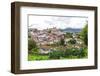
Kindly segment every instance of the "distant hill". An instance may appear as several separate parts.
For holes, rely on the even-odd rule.
[[[63,32],[67,32],[74,33],[81,32],[82,28],[66,28],[64,29],[59,29]]]

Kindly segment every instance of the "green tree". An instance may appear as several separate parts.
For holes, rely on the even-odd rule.
[[[51,30],[49,28],[48,33],[51,33]]]
[[[52,59],[59,59],[64,56],[64,52],[59,50],[55,51],[56,50],[52,50],[49,54],[49,58]]]
[[[60,45],[64,45],[65,42],[63,38],[60,40]]]
[[[37,48],[36,42],[33,40],[29,39],[28,42],[28,51],[32,51],[32,49]]]
[[[68,41],[68,43],[72,44],[76,44],[76,40],[74,39],[70,39],[72,40]]]
[[[85,48],[83,48],[79,51],[81,51],[80,55],[78,56],[82,58],[84,57],[87,57],[88,52],[86,51],[89,49]]]
[[[87,23],[85,27],[84,27],[80,33],[81,38],[84,42],[85,45],[88,45],[88,25]]]
[[[67,33],[66,31],[65,37],[70,38],[74,37],[72,35],[72,33],[68,32]]]

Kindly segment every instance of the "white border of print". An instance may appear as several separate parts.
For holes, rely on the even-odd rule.
[[[20,24],[21,25],[20,28],[21,33],[20,36],[20,44],[21,44],[20,48],[21,46],[20,51],[20,68],[21,70],[30,69],[36,69],[51,68],[69,67],[82,66],[90,66],[94,65],[94,11],[83,10],[65,9],[49,8],[33,7],[21,7],[20,10],[20,16],[21,14],[20,19],[21,17]],[[57,15],[64,16],[62,15],[67,16],[84,16],[88,17],[88,58],[86,59],[70,59],[66,60],[68,59],[64,60],[47,60],[43,61],[45,60],[41,61],[28,61],[28,40],[27,36],[28,38],[28,34],[27,32],[28,30],[27,25],[28,27],[27,22],[27,15],[29,14],[35,14],[50,15]]]

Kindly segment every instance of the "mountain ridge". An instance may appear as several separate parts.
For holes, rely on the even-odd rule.
[[[72,28],[68,27],[70,28],[60,29],[62,32],[69,32],[74,33],[81,32],[82,28]]]

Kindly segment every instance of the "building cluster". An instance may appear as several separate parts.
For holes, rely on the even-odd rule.
[[[45,45],[52,44],[58,42],[62,39],[64,39],[64,33],[60,31],[60,30],[55,27],[53,28],[46,29],[42,30],[35,29],[31,28],[33,29],[29,29],[29,34],[32,39],[33,40],[39,45]]]

